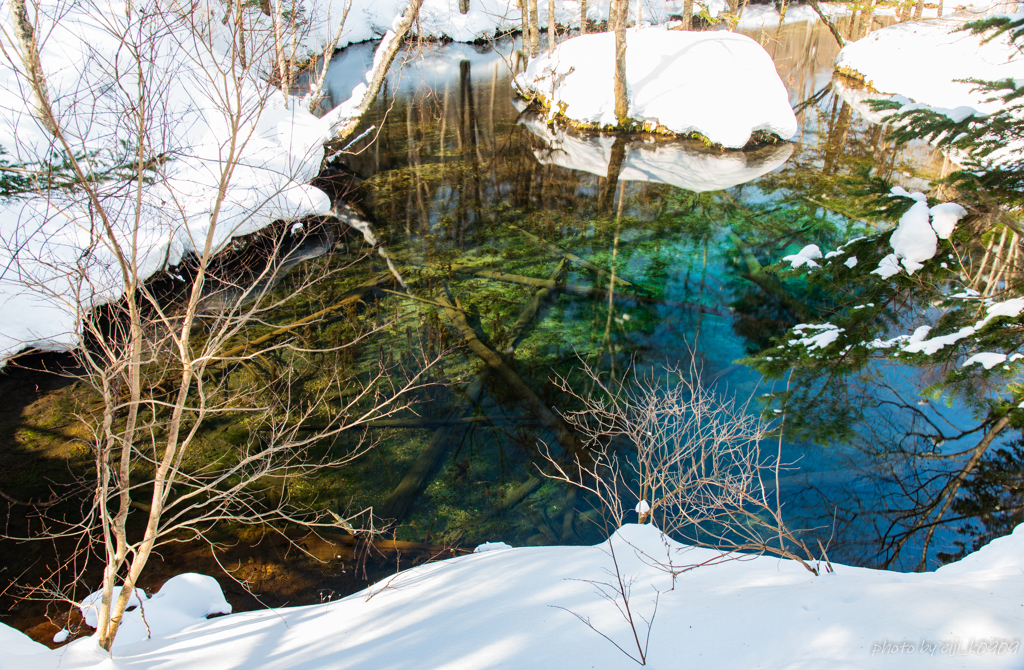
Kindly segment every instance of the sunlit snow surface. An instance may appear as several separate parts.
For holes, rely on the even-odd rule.
[[[924,22],[901,23],[877,30],[861,40],[846,45],[837,57],[835,66],[860,73],[875,90],[882,93],[899,94],[913,101],[948,113],[956,118],[968,116],[975,110],[985,115],[1000,108],[1001,102],[988,102],[986,94],[974,91],[976,85],[962,80],[977,79],[990,81],[1024,77],[1024,60],[1005,34],[989,41],[958,29],[966,20],[961,17],[954,19],[936,19]]]
[[[653,526],[626,525],[604,544],[591,547],[538,547],[484,552],[418,567],[343,600],[318,605],[241,613],[154,634],[153,639],[120,646],[110,658],[88,637],[57,650],[29,656],[0,655],[2,670],[145,668],[149,670],[330,670],[348,668],[446,668],[619,669],[634,666],[628,657],[573,615],[585,616],[596,630],[635,655],[632,631],[613,603],[599,596],[597,586],[616,583],[612,550],[623,578],[631,580],[630,606],[643,641],[647,630],[640,617],[654,620],[647,655],[650,668],[698,667],[702,670],[748,668],[1018,668],[1021,655],[1009,651],[1024,625],[1024,529],[996,541],[959,562],[925,574],[905,574],[834,565],[835,572],[816,577],[793,561],[749,556],[683,573],[674,581],[662,566],[682,567],[713,559],[715,551],[687,548],[664,538]],[[911,645],[898,653],[885,652],[893,645]],[[6,636],[15,639],[20,635],[0,625]],[[985,654],[969,654],[985,643]]]
[[[679,134],[699,133],[714,143],[733,148],[744,147],[754,131],[768,131],[787,141],[799,130],[787,93],[769,54],[755,41],[737,33],[672,31],[659,27],[627,31],[626,67],[628,116],[637,122],[660,126]],[[526,71],[515,78],[516,85],[527,95],[539,95],[551,109],[578,123],[602,127],[617,125],[614,108],[613,86],[594,83],[614,81],[614,36],[611,32],[572,38],[560,44],[553,54],[545,54],[531,61]]]

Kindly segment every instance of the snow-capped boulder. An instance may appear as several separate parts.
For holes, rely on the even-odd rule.
[[[685,135],[698,132],[712,142],[731,148],[742,148],[756,131],[765,131],[788,141],[799,129],[784,86],[769,55],[756,41],[736,33],[671,31],[659,27],[627,31],[626,70],[630,118],[647,129]],[[613,90],[614,70],[614,36],[611,32],[579,36],[559,44],[552,54],[545,54],[531,61],[526,71],[517,76],[514,83],[522,94],[536,99],[550,109],[549,114],[583,127],[603,128],[616,125]]]

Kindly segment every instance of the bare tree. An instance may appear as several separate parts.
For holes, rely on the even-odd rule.
[[[91,59],[75,91],[49,95],[39,53],[38,25],[24,27],[20,59],[5,53],[21,84],[35,94],[35,116],[53,139],[41,153],[61,155],[69,164],[70,180],[57,190],[40,176],[35,191],[25,196],[24,218],[16,234],[2,242],[25,290],[63,304],[75,318],[84,344],[78,348],[81,382],[93,391],[95,402],[78,413],[90,430],[94,470],[79,482],[87,494],[80,516],[50,516],[41,536],[76,543],[79,557],[98,555],[104,569],[96,641],[109,651],[147,561],[160,545],[191,538],[207,539],[210,529],[223,522],[266,524],[274,521],[348,529],[373,528],[368,510],[348,514],[297,505],[288,494],[287,482],[349,462],[372,444],[361,438],[341,453],[322,448],[327,441],[408,406],[408,395],[423,385],[439,352],[419,349],[420,361],[407,375],[389,354],[373,351],[362,377],[352,369],[353,350],[381,324],[361,325],[354,318],[340,318],[334,343],[316,347],[295,336],[329,317],[349,314],[363,296],[390,278],[384,273],[304,318],[278,326],[282,307],[294,304],[313,285],[347,270],[327,262],[292,270],[301,257],[289,221],[294,212],[322,208],[289,203],[314,197],[303,184],[319,164],[322,147],[309,147],[311,156],[289,153],[285,160],[263,145],[267,113],[280,103],[280,91],[259,76],[267,62],[280,64],[282,29],[276,22],[270,33],[239,8],[218,20],[199,4],[159,9],[130,5],[118,15],[97,7],[89,20],[106,42],[90,47]],[[220,453],[206,452],[205,433],[212,421],[243,421],[249,432],[243,443]],[[26,244],[22,236],[54,236],[55,228],[81,243],[81,254],[52,256],[49,247]],[[170,298],[146,280],[156,268],[175,265],[173,249],[178,247],[180,287]],[[189,87],[204,117],[195,119],[174,106],[169,82]],[[212,127],[214,147],[186,141],[186,131],[199,122]],[[253,236],[258,221],[285,221]],[[251,340],[251,327],[269,327],[270,332]],[[95,136],[112,119],[117,132]],[[25,145],[22,158],[41,149]]]
[[[338,109],[325,115],[332,125],[332,131],[336,142],[343,143],[352,136],[364,115],[373,104],[396,56],[417,17],[423,0],[410,0],[394,28],[386,33],[375,53],[373,67],[369,75],[369,83],[362,91],[358,104],[349,110],[348,105],[340,105]]]
[[[586,363],[582,371],[593,392],[582,394],[568,379],[559,377],[555,383],[582,407],[562,414],[588,448],[589,460],[577,458],[572,468],[566,467],[549,454],[548,459],[555,471],[554,477],[588,491],[619,525],[634,508],[641,523],[653,522],[666,534],[678,536],[691,543],[729,551],[768,553],[795,560],[816,575],[815,553],[785,524],[779,492],[780,454],[766,457],[760,445],[769,435],[769,427],[745,405],[722,397],[703,383],[700,368],[694,363],[688,369],[666,368],[657,376],[652,372],[632,381],[609,382]],[[619,454],[625,449],[631,450],[625,457]]]

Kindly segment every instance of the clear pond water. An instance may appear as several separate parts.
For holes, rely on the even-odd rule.
[[[384,271],[396,274],[396,286],[354,319],[387,326],[351,351],[351,365],[361,375],[383,358],[405,361],[405,370],[416,370],[423,352],[436,353],[461,341],[439,303],[458,300],[479,339],[502,357],[546,408],[567,411],[574,401],[553,382],[559,374],[580,385],[579,368],[584,361],[612,379],[694,361],[721,396],[753,401],[748,411],[761,412],[760,395],[787,382],[766,380],[740,361],[781,335],[802,316],[747,277],[751,258],[766,266],[812,242],[826,251],[873,228],[860,216],[865,204],[850,181],[865,170],[914,188],[950,166],[925,146],[898,148],[885,140],[884,128],[869,120],[864,95],[833,81],[831,64],[839,48],[822,24],[799,23],[750,34],[772,54],[801,124],[798,138],[748,152],[721,152],[697,142],[583,135],[551,127],[514,98],[509,67],[511,40],[485,46],[424,44],[406,51],[365,123],[366,134],[337,160],[356,175],[347,197],[371,229],[347,235],[329,263],[349,263],[365,232],[380,246],[348,269],[327,294]],[[485,365],[464,346],[445,354],[434,376],[439,384],[417,395],[415,409],[369,431],[378,446],[346,468],[308,483],[322,502],[345,509],[384,505],[425,448],[440,452],[437,466],[402,515],[399,538],[464,543],[502,540],[514,545],[593,542],[603,533],[592,500],[538,474],[538,444],[558,441],[513,387],[495,373],[485,376],[478,396],[472,386]],[[804,407],[778,446],[789,466],[781,475],[781,494],[790,523],[831,541],[832,560],[875,565],[885,560],[878,541],[886,510],[899,505],[890,472],[865,457],[867,444],[900,440],[922,417],[969,425],[972,416],[958,408],[916,407],[921,370],[876,367],[848,384],[850,401],[878,407],[880,399],[903,398],[904,410],[871,410],[847,440],[815,439],[815,423],[829,424],[828,407]],[[372,59],[373,45],[355,45],[335,56],[328,81],[332,104],[345,99]],[[556,276],[579,291],[552,291],[518,331],[515,326],[543,281]],[[630,285],[609,292],[610,272]],[[603,275],[560,253],[565,251],[605,271]],[[799,279],[785,281],[799,294]]]

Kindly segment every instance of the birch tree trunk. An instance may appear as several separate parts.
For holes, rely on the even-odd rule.
[[[397,53],[417,16],[423,0],[411,0],[394,31],[388,31],[375,53],[371,80],[358,107],[349,115],[342,118],[334,119],[331,128],[334,142],[343,143],[350,138],[358,126],[362,117],[375,101],[389,69]],[[324,117],[328,118],[330,113]]]
[[[580,0],[580,31],[581,35],[582,35],[587,33],[587,0]]]
[[[41,65],[35,31],[24,0],[11,0],[10,5],[15,25],[15,30],[21,59],[31,86],[36,117],[48,131],[52,135],[56,133],[56,125],[53,117],[45,75]]]
[[[616,119],[620,128],[625,128],[628,124],[628,106],[626,72],[626,27],[628,15],[628,0],[612,0],[612,15],[614,16],[615,50],[614,99]]]
[[[556,45],[556,35],[555,4],[555,0],[548,0],[548,43],[549,53],[553,53]]]
[[[536,57],[540,51],[539,24],[539,18],[537,0],[527,0],[529,8],[531,29],[530,34],[530,58]]]

